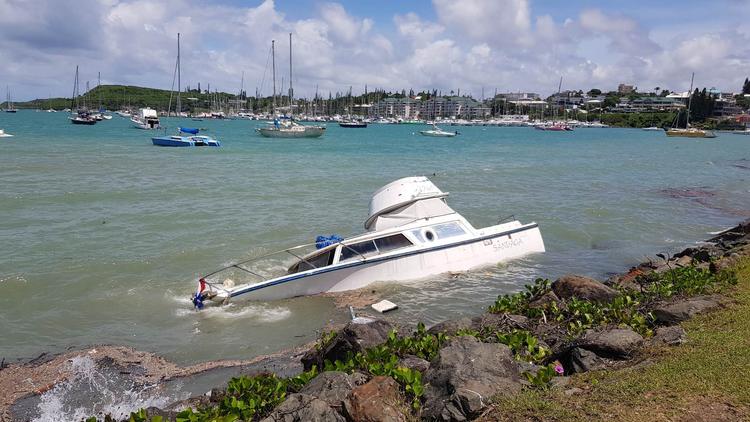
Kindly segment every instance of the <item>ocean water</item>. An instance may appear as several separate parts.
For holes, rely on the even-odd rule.
[[[188,300],[199,275],[235,260],[312,241],[319,234],[351,235],[361,232],[371,193],[386,183],[404,176],[428,175],[439,188],[451,192],[448,203],[479,228],[512,214],[522,222],[539,222],[547,253],[476,272],[442,276],[403,285],[387,284],[375,286],[377,294],[401,306],[390,318],[431,323],[456,315],[481,312],[499,294],[517,290],[537,277],[555,278],[569,271],[604,278],[661,251],[674,252],[750,216],[750,138],[727,134],[708,140],[667,138],[663,133],[628,129],[579,129],[570,133],[542,132],[527,128],[460,127],[457,138],[426,138],[414,133],[423,127],[408,125],[372,125],[366,129],[343,129],[331,124],[323,138],[310,140],[265,139],[254,134],[255,121],[182,121],[182,125],[197,125],[222,141],[223,148],[161,148],[150,145],[150,133],[133,128],[119,116],[91,127],[73,126],[65,114],[22,111],[14,115],[0,113],[0,127],[16,137],[0,139],[0,356],[9,360],[93,344],[123,344],[159,353],[179,363],[228,358],[245,358],[270,353],[314,339],[325,323],[348,320],[348,312],[326,297],[309,297],[269,303],[235,302],[228,306],[195,313]],[[166,126],[177,126],[176,120],[164,119]]]

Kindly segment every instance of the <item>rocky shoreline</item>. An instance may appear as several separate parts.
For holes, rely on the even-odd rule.
[[[398,327],[382,319],[361,317],[323,336],[317,343],[249,361],[209,362],[182,368],[155,355],[125,347],[103,346],[51,356],[43,355],[26,363],[3,364],[0,370],[0,420],[28,420],[28,403],[71,378],[70,361],[85,355],[101,368],[127,380],[137,388],[159,388],[175,380],[184,380],[214,371],[229,370],[224,378],[245,374],[246,386],[213,385],[211,391],[161,406],[148,408],[142,414],[144,421],[157,414],[171,421],[185,408],[195,409],[195,420],[208,420],[209,410],[239,415],[239,419],[278,421],[317,420],[343,421],[408,420],[470,420],[481,416],[488,409],[494,397],[512,395],[526,389],[560,388],[567,394],[576,394],[575,388],[567,388],[569,374],[634,365],[643,358],[638,354],[647,344],[678,345],[685,341],[685,332],[677,324],[697,314],[725,306],[729,299],[721,295],[721,289],[732,282],[730,271],[725,271],[750,254],[750,220],[670,257],[662,254],[604,282],[581,276],[566,274],[553,282],[538,280],[521,293],[502,296],[482,315],[446,321],[429,328]],[[257,381],[274,382],[283,392],[249,414],[243,409],[251,388],[254,394],[266,394],[265,387],[253,387]]]

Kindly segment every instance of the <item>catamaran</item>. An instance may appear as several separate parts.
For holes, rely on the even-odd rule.
[[[275,117],[273,123],[264,126],[255,130],[264,137],[279,138],[316,138],[322,136],[325,132],[326,126],[309,126],[298,123],[292,118],[293,104],[292,71],[292,35],[290,32],[289,37],[290,65],[289,102],[290,116],[285,116],[281,118]],[[272,104],[272,113],[276,117],[276,110],[275,47],[275,41],[272,40],[273,91]]]
[[[346,239],[336,236],[318,236],[314,244],[298,246],[231,265],[200,277],[198,290],[192,297],[193,305],[200,310],[208,300],[221,303],[240,297],[252,300],[275,300],[327,292],[338,292],[362,288],[377,281],[403,281],[424,278],[448,272],[465,271],[488,266],[534,253],[541,253],[546,250],[537,223],[523,224],[512,218],[500,220],[497,225],[477,229],[446,203],[448,193],[442,191],[426,177],[406,177],[387,184],[375,192],[370,201],[369,214],[364,224],[365,233]],[[273,269],[284,263],[285,258],[293,258],[284,274],[275,274]],[[247,281],[236,285],[228,276],[248,277]]]
[[[680,114],[679,112],[675,118],[675,126],[666,131],[667,136],[672,137],[710,138],[715,138],[716,134],[712,131],[690,127],[689,121],[693,92],[694,74],[692,72],[690,89],[688,93],[689,97],[685,128],[680,128],[676,127],[676,123],[678,120]]]

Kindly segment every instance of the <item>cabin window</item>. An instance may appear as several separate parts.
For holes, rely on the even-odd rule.
[[[466,233],[462,227],[456,222],[452,222],[433,226],[433,227],[438,239],[442,239],[464,235]]]
[[[377,253],[377,249],[373,241],[370,240],[358,243],[349,245],[342,245],[340,258],[339,261],[340,262],[351,259],[358,256],[366,256],[371,255]]]
[[[306,261],[301,261],[290,269],[288,273],[294,273],[327,266],[332,264],[333,258],[333,249],[332,249],[325,252],[311,257],[306,259]]]
[[[397,234],[381,238],[375,239],[375,243],[380,253],[385,253],[397,249],[408,247],[413,245],[402,233]]]

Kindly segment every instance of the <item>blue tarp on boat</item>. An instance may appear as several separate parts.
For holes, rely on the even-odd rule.
[[[344,240],[343,237],[334,234],[330,236],[317,236],[315,241],[316,249],[321,249],[327,246],[338,243]]]
[[[197,134],[199,133],[199,129],[197,128],[193,128],[179,127],[179,131],[184,133]]]

